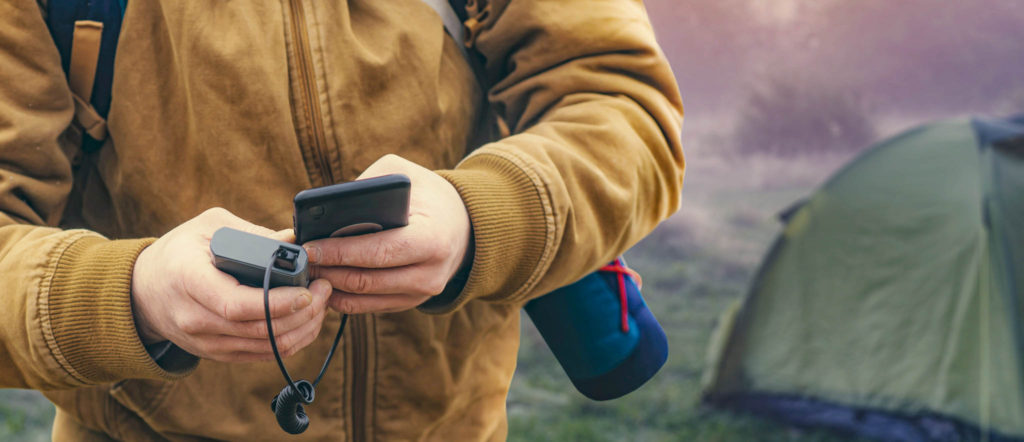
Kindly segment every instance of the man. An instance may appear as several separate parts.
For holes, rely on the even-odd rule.
[[[121,32],[106,145],[94,153],[79,150],[80,129],[72,125],[73,101],[37,1],[9,0],[0,5],[0,362],[0,387],[40,389],[57,405],[54,439],[282,439],[267,404],[283,385],[265,335],[261,290],[242,286],[211,266],[209,236],[222,225],[285,239],[291,220],[291,197],[302,189],[388,173],[405,173],[413,179],[409,225],[403,229],[309,244],[308,252],[320,271],[309,288],[278,288],[271,293],[275,332],[294,376],[314,377],[341,319],[337,311],[352,314],[337,360],[318,388],[305,438],[345,440],[473,440],[505,438],[505,399],[517,357],[519,309],[527,301],[580,278],[635,243],[678,207],[684,163],[679,138],[682,110],[674,81],[639,1],[529,0],[469,2],[466,45],[486,58],[487,100],[512,135],[474,149],[486,101],[472,72],[432,9],[419,1],[129,1]],[[147,351],[168,340],[176,345],[156,359]]]

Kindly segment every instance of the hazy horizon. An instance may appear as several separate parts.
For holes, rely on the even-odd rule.
[[[966,2],[935,0],[905,0],[898,2],[878,0],[715,0],[647,0],[646,5],[660,43],[676,74],[686,110],[687,126],[717,126],[734,117],[755,90],[771,79],[790,78],[808,88],[838,91],[861,106],[869,116],[889,117],[898,115],[915,121],[954,115],[1004,113],[1024,107],[1024,2],[1013,0],[989,0]]]

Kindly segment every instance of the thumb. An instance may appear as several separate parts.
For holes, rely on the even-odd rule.
[[[227,210],[222,208],[209,209],[204,215],[210,216],[212,222],[217,228],[222,227],[228,227],[245,232],[261,236],[269,237],[275,234],[273,230],[252,223],[239,217]]]
[[[270,233],[272,234],[266,235],[271,238],[276,240],[285,242],[294,243],[296,239],[294,234],[294,230],[290,228],[282,230],[275,232]]]

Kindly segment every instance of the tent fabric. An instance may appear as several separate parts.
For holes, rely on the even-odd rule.
[[[980,117],[971,119],[972,126],[978,138],[978,145],[984,148],[990,146],[1009,140],[1017,139],[1024,135],[1024,114],[1006,118],[990,118]]]
[[[826,426],[845,433],[868,438],[894,442],[934,441],[941,442],[958,442],[984,439],[988,442],[1013,442],[1021,439],[1009,438],[993,432],[982,432],[975,426],[964,423],[956,418],[925,413],[911,415],[838,405],[826,402],[800,397],[775,395],[749,394],[730,398],[721,404],[733,409],[745,411],[784,421],[803,427]]]
[[[784,228],[764,260],[745,300],[725,314],[709,348],[709,365],[705,373],[705,398],[712,403],[738,403],[742,397],[807,398],[824,404],[889,413],[895,416],[944,416],[977,428],[984,434],[996,434],[1024,439],[1024,293],[1024,151],[1016,142],[1024,133],[1024,117],[945,121],[914,129],[877,145],[846,166],[786,218]]]

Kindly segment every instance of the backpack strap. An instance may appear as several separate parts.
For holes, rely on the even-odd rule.
[[[433,9],[440,17],[447,32],[455,41],[462,52],[464,57],[468,59],[469,54],[463,42],[465,36],[463,20],[458,13],[459,10],[465,15],[464,2],[444,0],[421,0]],[[456,3],[460,3],[464,6],[460,9]]]
[[[102,39],[103,23],[89,20],[81,20],[74,23],[73,39],[67,75],[75,106],[75,119],[87,135],[96,140],[102,140],[106,138],[106,124],[105,120],[90,103],[92,95]]]
[[[456,43],[465,59],[470,66],[480,86],[486,91],[487,87],[486,77],[484,74],[482,57],[478,54],[469,50],[466,45],[466,28],[465,23],[468,18],[467,0],[421,0],[433,9],[440,17],[447,33]]]
[[[87,152],[96,151],[106,137],[106,119],[110,107],[115,53],[124,11],[124,0],[49,0],[47,4],[47,25],[60,54],[62,64],[74,99],[75,109],[74,123],[83,129],[82,148]]]
[[[490,87],[485,70],[485,59],[479,52],[470,50],[467,43],[467,32],[474,33],[480,29],[478,19],[481,15],[475,10],[479,8],[479,1],[474,1],[473,6],[475,16],[471,17],[470,7],[467,0],[422,0],[434,9],[441,17],[447,32],[455,41],[472,71],[479,85],[486,94]],[[489,128],[490,139],[480,141],[490,141],[495,138],[504,138],[510,134],[507,124],[494,108],[489,106],[479,123]]]

